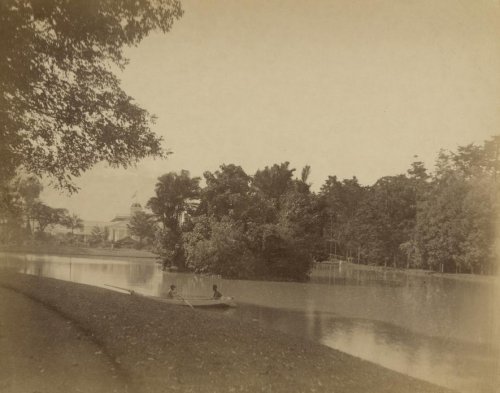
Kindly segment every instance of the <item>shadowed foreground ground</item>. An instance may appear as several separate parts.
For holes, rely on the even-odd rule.
[[[168,305],[142,298],[78,284],[0,271],[0,390],[7,393],[28,392],[215,392],[348,392],[441,393],[449,390],[410,378],[326,347],[272,330],[268,330],[215,313]]]

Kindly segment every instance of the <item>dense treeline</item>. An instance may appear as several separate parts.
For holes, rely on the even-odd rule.
[[[322,188],[319,195],[324,198],[332,222],[330,236],[336,241],[340,254],[350,255],[364,263],[389,265],[399,267],[411,267],[453,272],[494,272],[494,230],[495,218],[497,147],[496,142],[490,141],[481,146],[470,145],[458,148],[457,152],[440,152],[433,175],[428,173],[422,162],[414,162],[406,174],[381,178],[372,187],[361,187],[355,179],[340,181],[331,177]]]
[[[454,152],[441,151],[431,173],[420,160],[412,163],[406,174],[383,177],[370,186],[362,186],[355,177],[341,180],[330,175],[318,192],[312,192],[308,180],[311,168],[305,166],[299,176],[287,162],[266,167],[250,176],[238,165],[222,165],[217,171],[204,173],[204,187],[201,178],[193,177],[186,171],[165,174],[158,179],[154,197],[147,203],[153,214],[139,213],[130,221],[130,233],[138,239],[140,246],[151,242],[165,265],[201,272],[220,274],[227,277],[288,279],[299,280],[307,278],[313,262],[333,258],[348,259],[358,263],[465,273],[488,274],[496,272],[494,243],[497,206],[497,173],[500,138],[494,138],[481,146],[471,145],[460,147]],[[43,187],[34,175],[15,176],[12,181],[2,186],[0,243],[11,243],[29,239],[44,239],[50,237],[44,230],[52,225],[61,224],[72,230],[82,227],[82,219],[63,210],[49,207],[38,198]],[[107,238],[106,234],[93,234],[91,243],[98,243]]]
[[[340,180],[335,176],[329,176],[318,193],[311,192],[308,180],[310,167],[305,167],[298,178],[288,162],[266,167],[250,176],[238,165],[222,165],[217,171],[204,173],[205,187],[200,186],[201,178],[191,178],[189,172],[169,173],[160,177],[155,189],[156,195],[147,203],[162,225],[156,233],[155,246],[165,265],[201,272],[209,272],[229,277],[252,278],[306,279],[314,261],[335,258],[349,259],[360,263],[453,272],[490,273],[495,271],[494,233],[497,181],[498,137],[481,146],[471,145],[458,148],[456,152],[441,152],[431,174],[420,161],[413,162],[406,174],[383,177],[371,186],[362,186],[356,178]]]

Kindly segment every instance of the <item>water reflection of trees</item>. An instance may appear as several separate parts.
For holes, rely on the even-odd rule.
[[[402,286],[406,284],[407,275],[400,271],[375,269],[368,269],[365,267],[361,267],[350,265],[346,265],[342,263],[326,263],[324,264],[318,264],[310,276],[311,282],[323,283],[333,285],[356,285],[365,286],[369,285],[388,286]]]
[[[152,281],[154,274],[155,274],[156,266],[151,264],[129,264],[126,269],[127,273],[126,275],[127,277],[127,283],[133,286],[137,286],[144,285]]]
[[[326,284],[335,288],[338,293],[345,298],[345,304],[336,304],[336,310],[343,315],[358,316],[390,322],[423,333],[479,343],[492,342],[500,335],[495,332],[493,315],[499,314],[500,310],[494,308],[497,301],[492,292],[494,280],[476,281],[467,281],[436,275],[425,275],[409,274],[395,270],[369,269],[363,266],[335,264],[325,264],[312,273],[311,282],[317,284]],[[360,310],[359,314],[352,310]]]
[[[498,351],[489,355],[485,346],[454,340],[448,337],[433,337],[417,333],[390,323],[359,318],[346,318],[323,312],[305,312],[247,305],[243,305],[236,310],[231,310],[233,316],[258,324],[263,327],[270,328],[306,338],[378,363],[395,370],[454,388],[466,387],[465,391],[470,392],[480,391],[492,392],[491,376],[495,374],[496,360],[499,355]]]
[[[448,338],[431,337],[426,335],[418,334],[408,329],[402,328],[389,323],[359,319],[350,319],[334,318],[325,321],[323,343],[329,346],[404,373],[452,388],[472,393],[477,391],[494,392],[490,379],[495,373],[495,361],[498,357],[498,351],[495,357],[489,356],[484,350],[484,346],[462,342]]]

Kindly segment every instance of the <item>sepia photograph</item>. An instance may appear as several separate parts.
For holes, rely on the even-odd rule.
[[[0,393],[500,393],[500,0],[0,0]]]

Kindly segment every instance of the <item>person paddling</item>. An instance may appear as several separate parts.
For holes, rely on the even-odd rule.
[[[170,289],[166,296],[168,300],[169,299],[179,299],[181,300],[187,305],[194,310],[194,308],[192,304],[178,293],[176,289],[176,286],[172,284],[170,287]]]
[[[173,299],[174,298],[178,298],[179,296],[176,290],[176,286],[172,284],[168,293],[167,294],[167,298]]]
[[[217,286],[218,285],[213,285],[213,298],[216,299],[220,299],[222,296],[222,294],[218,291]]]

